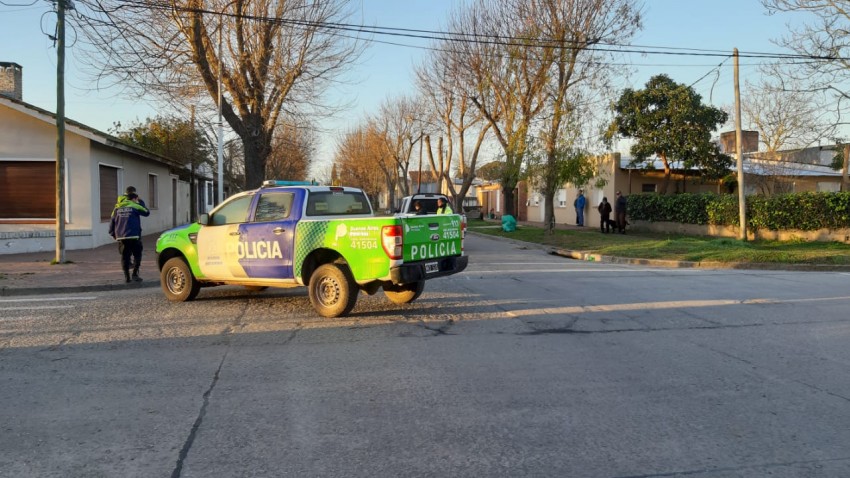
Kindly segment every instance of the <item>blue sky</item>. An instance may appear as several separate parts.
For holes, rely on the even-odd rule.
[[[759,0],[645,0],[644,29],[632,40],[635,45],[708,49],[730,51],[736,47],[742,52],[781,52],[770,40],[786,33],[786,21],[801,21],[800,15],[767,15]],[[325,161],[331,155],[338,133],[377,109],[384,98],[413,92],[412,68],[426,52],[420,48],[374,44],[364,55],[358,67],[350,76],[359,82],[327,94],[353,104],[351,108],[339,114],[337,119],[323,123],[320,153]],[[49,2],[40,0],[27,7],[0,5],[0,61],[12,61],[24,66],[24,101],[55,112],[55,79],[56,51],[51,42],[42,32],[42,28],[51,29],[54,23]],[[112,91],[91,91],[71,48],[67,61],[66,114],[70,118],[104,131],[117,121],[127,124],[158,114],[145,100],[118,96]],[[440,30],[448,12],[460,2],[451,0],[363,0],[358,4],[360,17],[351,21],[388,27]],[[639,88],[653,75],[665,73],[678,82],[690,84],[712,71],[723,58],[655,55],[643,56],[634,54],[626,58],[637,66],[634,74],[622,79],[623,85]],[[722,67],[694,85],[705,101],[720,106],[733,103],[732,61],[728,60]],[[754,60],[741,59],[742,87],[744,79],[757,79],[758,71]],[[376,37],[376,39],[422,46],[425,42],[409,39]],[[29,3],[30,0],[9,0],[5,3]]]

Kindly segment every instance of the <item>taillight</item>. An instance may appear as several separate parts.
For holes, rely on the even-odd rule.
[[[382,231],[382,247],[389,258],[395,260],[402,259],[403,255],[403,246],[402,227],[399,225],[393,225],[391,226],[383,226]]]

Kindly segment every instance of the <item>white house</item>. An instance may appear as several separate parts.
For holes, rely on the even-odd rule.
[[[117,197],[128,186],[134,186],[151,211],[150,216],[142,220],[143,234],[152,234],[190,221],[189,172],[182,166],[164,157],[130,146],[107,134],[71,120],[66,120],[65,147],[65,245],[68,250],[92,248],[113,242],[108,233],[108,223]],[[0,254],[55,250],[56,143],[57,139],[56,114],[22,101],[22,67],[16,63],[0,62]],[[209,178],[201,178],[198,185],[200,211],[204,212],[212,206],[212,184]]]

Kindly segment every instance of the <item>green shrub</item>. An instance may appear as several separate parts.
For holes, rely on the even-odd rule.
[[[850,192],[827,193],[823,192],[804,192],[769,196],[754,195],[747,197],[747,215],[748,229],[783,230],[794,229],[807,231],[825,228],[833,229],[850,227]],[[739,226],[738,196],[733,194],[720,195],[711,193],[704,194],[683,194],[671,195],[643,194],[629,195],[627,213],[631,219],[655,222],[672,222],[705,225],[703,224]]]

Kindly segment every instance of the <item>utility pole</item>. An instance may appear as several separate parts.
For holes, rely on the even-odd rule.
[[[417,178],[417,194],[421,193],[421,182],[422,166],[423,144],[422,145],[423,138],[423,134],[421,131],[419,142],[420,142],[419,155],[419,166]]]
[[[57,0],[57,104],[56,119],[57,131],[55,181],[56,179],[56,227],[55,231],[56,241],[56,252],[54,264],[65,264],[65,200],[64,196],[65,166],[64,160],[65,148],[65,108],[64,85],[65,41],[65,0]]]
[[[194,140],[193,138],[193,146],[190,156],[190,222],[194,222],[197,216],[198,207],[197,204],[198,202],[195,175],[195,154],[196,150],[194,147]],[[193,137],[194,138],[195,126],[195,108],[193,104],[190,107],[191,128],[193,133]]]
[[[744,175],[742,149],[741,105],[740,98],[739,75],[739,59],[738,48],[733,49],[734,63],[734,82],[735,96],[736,126],[736,145],[737,167],[738,192],[739,200],[739,220],[740,224],[739,231],[739,239],[743,241],[747,241],[747,228],[746,207],[744,185]]]
[[[218,59],[219,63],[217,85],[218,125],[217,170],[217,175],[218,191],[216,205],[223,203],[224,193],[223,168],[223,132],[222,109],[222,70],[224,66],[222,55],[222,37],[224,25],[223,24],[223,11],[219,18],[218,53]]]

